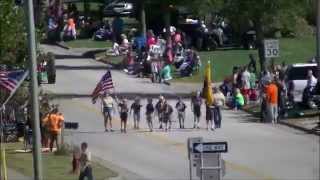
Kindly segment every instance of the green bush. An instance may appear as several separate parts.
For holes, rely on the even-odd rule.
[[[50,84],[54,84],[56,81],[56,73],[55,62],[55,58],[53,54],[54,53],[49,53],[51,52],[47,53],[47,66],[48,82]]]

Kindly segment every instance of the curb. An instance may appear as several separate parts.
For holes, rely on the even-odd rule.
[[[67,46],[61,41],[62,42],[55,42],[55,46],[56,44],[57,46],[62,48],[65,49],[69,50],[70,48]]]
[[[314,131],[316,130],[312,130],[296,125],[294,125],[294,124],[282,121],[279,121],[279,124],[285,125],[292,128],[303,131],[309,134],[313,134],[319,136],[320,136],[320,132]]]

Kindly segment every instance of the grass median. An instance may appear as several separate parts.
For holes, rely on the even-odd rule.
[[[65,45],[70,48],[98,48],[96,49],[104,48],[108,48],[112,47],[112,42],[108,41],[97,41],[90,39],[78,39],[76,40],[68,41],[64,42],[64,46]]]
[[[72,163],[72,156],[62,155],[55,155],[52,153],[43,153],[42,158],[42,164],[44,179],[49,180],[73,180],[78,178],[78,176],[70,173],[72,166],[71,161]],[[32,153],[18,153],[14,151],[16,150],[23,149],[23,143],[7,143],[6,146],[6,153],[7,163],[8,167],[17,171],[31,178],[33,174],[33,164]],[[118,175],[109,169],[108,169],[97,163],[93,162],[93,173],[96,180],[105,180]]]
[[[199,83],[203,81],[204,74],[204,70],[206,65],[209,60],[211,61],[212,69],[212,80],[215,82],[220,82],[224,80],[227,76],[231,75],[233,66],[241,66],[245,65],[249,63],[249,54],[255,54],[257,61],[257,67],[259,70],[258,54],[257,50],[232,49],[228,50],[219,50],[213,51],[203,51],[199,52],[200,58],[201,56],[202,65],[198,72],[193,73],[193,75],[189,77],[185,77],[181,78],[177,75],[174,76],[174,82],[193,83]],[[274,59],[275,64],[281,64],[283,61],[287,64],[308,62],[307,61],[315,56],[315,37],[311,36],[310,37],[296,38],[284,38],[280,39],[280,57]],[[120,64],[122,59],[121,57],[106,57],[104,52],[99,54],[95,55],[104,62],[109,63],[115,65]]]

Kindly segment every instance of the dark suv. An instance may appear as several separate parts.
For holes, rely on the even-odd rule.
[[[178,27],[184,34],[185,38],[185,42],[187,47],[195,47],[199,50],[215,50],[218,46],[218,37],[213,33],[209,31],[204,31],[200,24],[198,23],[193,24],[191,23],[182,23],[184,24],[179,24]]]

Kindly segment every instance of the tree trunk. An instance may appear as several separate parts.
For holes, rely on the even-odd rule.
[[[141,18],[140,16],[141,20],[141,31],[144,37],[146,37],[147,31],[146,22],[145,7],[145,1],[143,0],[141,2]]]
[[[168,7],[164,7],[166,8],[164,12],[164,22],[166,30],[166,39],[168,40],[170,37],[170,24],[171,26],[170,18],[171,14],[170,16],[170,11]]]
[[[264,34],[262,25],[261,18],[256,18],[254,21],[255,31],[256,29],[257,40],[258,56],[259,54],[260,70],[262,71],[266,71],[267,69],[267,64],[266,59],[264,53],[264,44],[263,42],[264,38]]]

